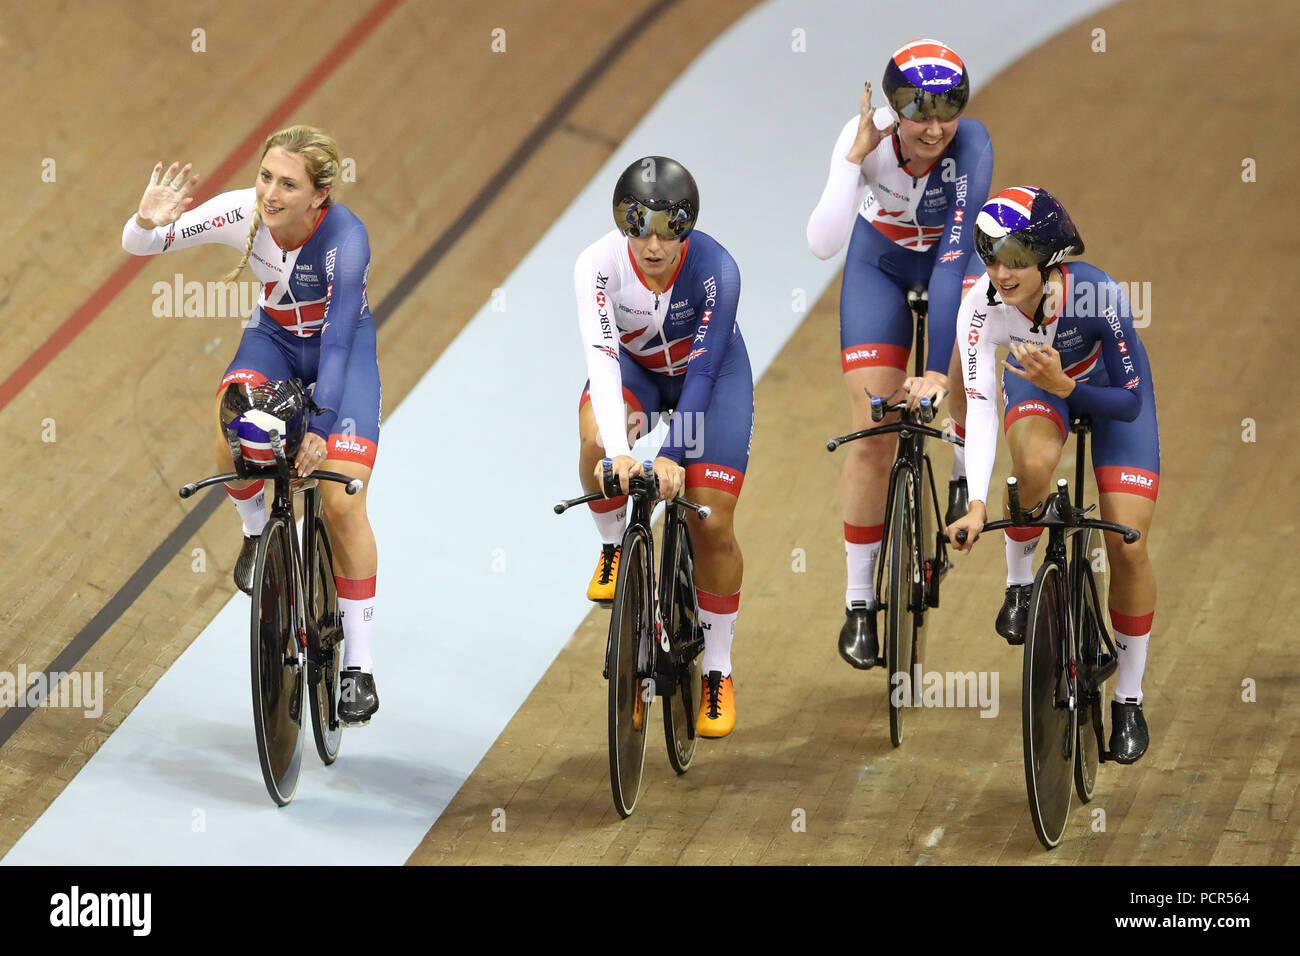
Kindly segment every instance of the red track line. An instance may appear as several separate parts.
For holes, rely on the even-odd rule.
[[[380,0],[324,56],[318,63],[258,124],[221,163],[196,193],[194,206],[200,204],[218,193],[272,132],[281,126],[287,118],[400,4],[402,0]],[[145,267],[150,258],[130,256],[15,370],[0,385],[0,410],[4,409],[22,390],[62,352]]]

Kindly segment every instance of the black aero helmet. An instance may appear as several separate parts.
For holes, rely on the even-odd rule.
[[[228,385],[222,399],[220,416],[223,429],[234,432],[238,437],[245,462],[254,466],[275,465],[275,460],[268,433],[274,428],[283,440],[286,457],[292,459],[310,427],[311,403],[298,379],[285,381],[263,380],[259,382],[235,381]]]
[[[966,105],[970,91],[969,75],[960,57],[943,43],[930,39],[917,39],[906,44],[894,53],[887,65],[883,80],[883,90],[886,100],[895,113],[906,119],[920,121],[935,117],[944,122],[957,118]]]
[[[660,156],[648,156],[634,162],[620,176],[613,195],[613,214],[617,228],[626,236],[643,238],[653,233],[664,239],[683,239],[691,232],[697,220],[699,209],[699,193],[694,179],[684,166],[672,159]]]
[[[986,202],[976,217],[974,240],[975,251],[987,266],[999,261],[1011,268],[1025,268],[1036,265],[1044,273],[1069,255],[1081,255],[1085,248],[1082,238],[1063,205],[1045,190],[1034,186],[1016,186],[1002,190]]]

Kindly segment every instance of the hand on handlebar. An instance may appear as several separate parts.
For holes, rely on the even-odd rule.
[[[922,377],[910,377],[905,380],[903,386],[907,407],[913,411],[919,406],[922,399],[929,399],[932,407],[936,408],[947,395],[947,376],[937,372],[928,372]]]
[[[644,469],[642,463],[635,458],[625,455],[620,455],[612,458],[612,470],[618,481],[622,494],[626,495],[629,491],[629,478],[642,475]],[[604,460],[600,460],[596,465],[594,476],[599,488],[603,489]]]
[[[979,538],[986,522],[986,511],[983,501],[971,501],[967,514],[951,524],[946,529],[947,538],[957,550],[968,553]],[[962,532],[964,532],[965,541],[959,541]]]
[[[685,469],[679,464],[669,459],[662,457],[656,457],[653,463],[653,469],[658,479],[659,484],[660,496],[663,500],[672,500],[685,489]]]

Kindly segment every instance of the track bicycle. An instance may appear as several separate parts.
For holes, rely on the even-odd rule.
[[[274,493],[270,519],[258,539],[254,569],[250,626],[251,686],[255,735],[263,778],[268,792],[278,806],[286,806],[295,795],[301,768],[303,747],[303,689],[306,684],[314,740],[319,757],[328,767],[338,756],[343,728],[338,713],[343,631],[333,570],[332,546],[321,516],[320,480],[345,484],[348,495],[360,492],[363,481],[336,472],[316,471],[307,479],[294,478],[280,432],[269,431],[274,466],[251,467],[243,457],[239,439],[231,429],[226,434],[236,471],[186,484],[178,493],[186,500],[205,487],[234,480],[266,479],[273,482]],[[302,535],[299,541],[294,504],[295,494],[305,495]]]
[[[987,523],[981,533],[1013,527],[1048,529],[1046,556],[1036,575],[1031,593],[1024,646],[1022,689],[1022,728],[1026,786],[1031,816],[1039,840],[1049,851],[1060,843],[1067,823],[1072,788],[1084,803],[1092,800],[1099,764],[1109,759],[1103,717],[1106,682],[1118,668],[1118,657],[1104,614],[1108,593],[1108,570],[1096,568],[1097,555],[1105,562],[1104,531],[1119,534],[1128,545],[1140,540],[1140,531],[1114,523],[1085,517],[1097,507],[1083,504],[1085,450],[1091,425],[1087,416],[1075,416],[1070,425],[1076,436],[1076,469],[1073,502],[1066,479],[1058,479],[1055,493],[1026,511],[1021,506],[1016,478],[1007,478],[1010,518]],[[958,532],[959,543],[964,543],[965,532]]]
[[[898,452],[891,468],[882,535],[883,548],[875,569],[876,607],[885,612],[885,656],[875,663],[887,665],[890,737],[895,748],[903,742],[904,708],[921,706],[926,610],[939,607],[939,584],[951,568],[930,458],[924,447],[926,436],[962,446],[963,439],[930,426],[937,409],[925,398],[916,410],[909,410],[905,402],[890,404],[894,394],[883,398],[869,393],[872,421],[879,422],[889,413],[899,413],[899,420],[828,440],[828,452],[857,439],[898,432]],[[929,298],[925,292],[910,291],[907,300],[916,321],[915,377],[924,375],[925,329]]]
[[[666,503],[661,542],[658,581],[655,577],[652,515],[660,494],[658,480],[648,460],[641,475],[629,478],[630,519],[623,535],[619,573],[612,605],[603,677],[608,681],[608,741],[611,790],[616,810],[625,818],[633,812],[641,787],[651,706],[656,696],[664,697],[663,724],[669,762],[679,776],[690,768],[697,747],[696,716],[700,702],[704,642],[694,581],[692,552],[685,511],[692,511],[705,520],[712,511],[679,495]],[[623,494],[609,458],[604,460],[603,491],[555,504],[557,515],[577,505]]]

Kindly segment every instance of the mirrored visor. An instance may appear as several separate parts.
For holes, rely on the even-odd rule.
[[[625,200],[616,207],[616,220],[621,231],[628,237],[645,238],[654,233],[664,240],[674,240],[682,238],[689,231],[693,224],[693,220],[686,207],[680,204],[665,210],[655,210],[632,200]]]
[[[911,87],[899,87],[891,98],[890,107],[901,117],[918,122],[934,118],[944,123],[958,117],[966,103],[965,91],[958,88],[942,93],[930,93]]]
[[[986,267],[996,262],[1000,262],[1010,268],[1019,269],[1037,266],[1043,261],[1043,257],[1030,246],[1013,236],[1006,236],[995,240],[978,229],[975,234],[975,251]]]

